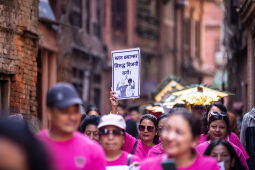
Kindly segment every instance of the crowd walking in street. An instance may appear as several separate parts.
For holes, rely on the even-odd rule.
[[[254,112],[254,107],[249,113],[245,114],[242,122],[241,133],[241,140],[232,130],[227,109],[222,103],[213,103],[207,106],[205,111],[201,117],[195,116],[193,112],[184,106],[174,106],[169,112],[164,113],[157,117],[149,113],[142,114],[138,113],[133,113],[128,115],[121,113],[120,104],[115,95],[115,91],[109,90],[109,103],[112,109],[107,113],[100,113],[96,107],[92,105],[85,109],[86,113],[81,114],[82,101],[74,87],[68,83],[58,83],[47,91],[47,95],[46,102],[49,113],[48,115],[49,127],[35,134],[31,132],[26,122],[22,119],[12,116],[0,118],[0,170],[7,170],[104,170],[126,170],[130,169],[153,170],[224,170],[251,170],[255,169],[254,164],[255,143],[254,138]],[[132,136],[127,130],[128,126],[131,126],[139,132],[136,136]],[[130,114],[133,110],[140,112],[132,106],[129,110]],[[132,120],[134,124],[128,125],[128,120]]]

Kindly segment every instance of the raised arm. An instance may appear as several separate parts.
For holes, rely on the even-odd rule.
[[[118,101],[115,95],[117,93],[111,90],[113,89],[111,87],[110,94],[110,98],[109,98],[111,105],[112,108],[111,113],[116,114],[118,114],[117,109],[118,105]]]

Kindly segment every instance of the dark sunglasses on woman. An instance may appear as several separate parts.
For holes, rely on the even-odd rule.
[[[138,127],[140,132],[141,131],[145,131],[146,128],[148,132],[153,132],[155,128],[154,126],[148,126],[140,125]]]
[[[114,136],[120,136],[125,134],[125,132],[124,131],[119,129],[113,130],[105,129],[101,129],[100,131],[99,129],[99,134],[105,136],[112,134]]]

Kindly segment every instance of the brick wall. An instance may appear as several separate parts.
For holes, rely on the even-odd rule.
[[[37,111],[36,92],[37,70],[37,64],[36,59],[38,47],[37,48],[38,38],[37,32],[38,26],[38,4],[39,0],[0,0],[0,73],[10,77],[11,82],[10,91],[10,107],[12,112],[18,112],[23,114],[26,119],[32,120],[37,116],[36,109]]]

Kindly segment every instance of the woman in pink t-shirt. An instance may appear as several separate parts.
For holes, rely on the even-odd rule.
[[[204,154],[204,152],[208,146],[212,141],[221,139],[225,139],[226,137],[230,132],[230,127],[229,120],[227,114],[228,113],[221,112],[223,113],[211,112],[207,115],[209,116],[208,131],[209,136],[208,137],[208,141],[205,142],[200,144],[197,146],[196,147],[197,152],[201,154]],[[244,155],[242,151],[236,146],[230,142],[230,143],[234,148],[240,160],[244,167],[248,168],[246,160],[247,160]]]
[[[131,153],[137,156],[141,159],[145,159],[147,156],[149,150],[156,144],[158,144],[155,142],[156,132],[156,124],[157,118],[154,116],[150,114],[146,114],[142,116],[142,117],[139,124],[139,134],[141,139],[137,139],[133,137],[127,133],[125,135],[125,142],[122,148],[125,151],[129,153]],[[114,96],[115,92],[111,91],[110,92],[110,100],[112,107],[112,113],[118,114],[117,110],[118,102],[117,98]]]
[[[201,125],[200,121],[191,113],[185,109],[178,109],[173,112],[169,115],[163,128],[161,136],[164,147],[166,154],[156,157],[152,157],[148,159],[141,163],[140,170],[161,170],[163,169],[161,165],[165,160],[169,158],[169,154],[175,161],[176,169],[181,170],[219,170],[217,162],[214,158],[197,155],[194,148],[197,144],[200,133]]]
[[[208,107],[204,115],[203,116],[203,134],[200,135],[199,144],[204,142],[207,141],[208,131],[208,126],[209,116],[208,116],[210,112],[215,112],[219,113],[223,112],[227,113],[227,109],[223,104],[219,103],[215,103],[208,106]],[[247,158],[249,157],[246,151],[243,146],[238,137],[235,133],[231,132],[225,137],[225,141],[226,140],[231,142],[241,149],[246,159]]]
[[[225,170],[245,170],[245,168],[240,161],[237,155],[235,150],[229,142],[225,140],[214,140],[214,141],[210,143],[210,144],[207,148],[204,153],[204,155],[212,156],[216,158],[218,162],[224,162],[224,166]]]
[[[158,142],[160,143],[156,145],[149,150],[147,157],[151,157],[158,156],[165,153],[164,148],[163,150],[162,142]],[[161,134],[162,134],[161,132],[164,125],[167,119],[168,114],[161,114],[157,119],[156,125],[157,129],[157,133],[160,139],[161,139]]]
[[[126,126],[125,121],[122,116],[114,114],[109,114],[101,117],[98,127],[99,128],[100,142],[104,149],[106,156],[107,166],[129,166],[134,163],[140,161],[140,160],[137,156],[129,154],[121,149],[125,141],[124,142],[125,136],[125,130]]]
[[[154,141],[156,133],[156,117],[150,114],[146,114],[144,115],[143,115],[140,121],[139,128],[139,132],[141,139],[137,139],[126,133],[125,139],[125,143],[123,146],[123,150],[136,155],[141,159],[145,159],[146,158],[149,151],[155,144],[154,145]]]

